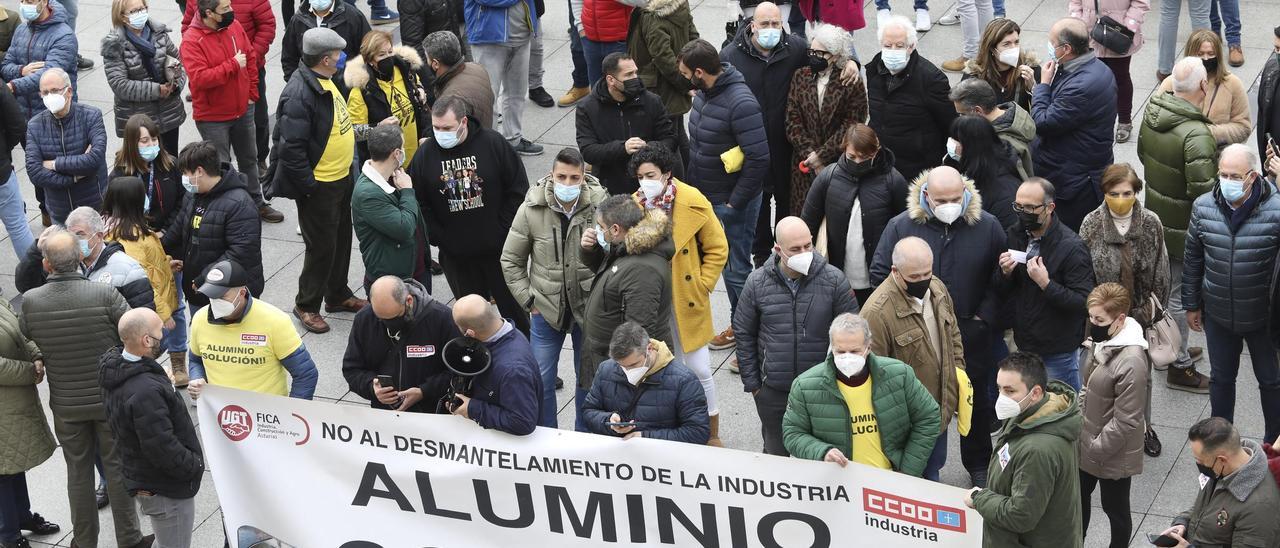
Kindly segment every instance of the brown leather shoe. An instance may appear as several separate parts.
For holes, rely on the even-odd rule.
[[[280,212],[269,205],[264,205],[259,208],[259,214],[262,221],[269,223],[281,223],[284,219],[284,215]]]
[[[1161,71],[1157,70],[1156,73],[1156,78],[1157,84],[1161,83],[1170,76],[1170,73],[1165,73]]]
[[[723,350],[735,347],[736,343],[734,336],[733,328],[731,326],[716,336],[710,341],[709,346],[710,350]]]
[[[962,56],[960,57],[943,62],[941,66],[944,71],[951,72],[961,72],[963,71],[968,60]]]
[[[150,548],[154,543],[155,539],[155,535],[147,535],[142,538],[137,544],[135,544],[130,548]]]
[[[337,304],[325,303],[325,311],[329,313],[346,312],[356,313],[367,305],[368,301],[354,297],[351,297]]]
[[[50,227],[52,223],[51,218],[48,212],[41,210],[41,223],[43,227]]]
[[[1239,67],[1243,65],[1245,61],[1241,45],[1229,46],[1229,65],[1232,67]]]
[[[330,332],[330,327],[320,314],[303,311],[295,306],[293,310],[294,316],[300,320],[306,330],[310,332],[320,334]]]
[[[1207,394],[1209,391],[1209,378],[1201,374],[1193,367],[1182,368],[1170,367],[1167,372],[1168,373],[1166,384],[1169,388],[1199,394]]]

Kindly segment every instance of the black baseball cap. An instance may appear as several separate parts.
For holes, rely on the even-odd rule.
[[[202,294],[210,298],[221,298],[229,289],[247,286],[248,280],[248,273],[235,262],[228,260],[223,260],[213,265],[206,273],[198,290]]]

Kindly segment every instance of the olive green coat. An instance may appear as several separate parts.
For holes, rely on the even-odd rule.
[[[56,447],[37,392],[34,360],[42,356],[36,344],[22,335],[17,317],[7,302],[0,298],[0,475],[16,474],[32,469],[47,460]]]

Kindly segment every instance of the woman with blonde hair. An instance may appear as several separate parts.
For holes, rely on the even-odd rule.
[[[1209,127],[1220,149],[1230,144],[1243,143],[1252,131],[1251,113],[1246,88],[1240,78],[1230,72],[1224,59],[1224,47],[1221,38],[1211,30],[1201,29],[1193,32],[1186,43],[1184,55],[1188,57],[1199,57],[1204,64],[1208,77],[1208,88],[1202,104],[1198,105],[1210,122]],[[1173,76],[1163,79],[1158,92],[1163,93],[1173,91]]]
[[[402,167],[407,167],[418,146],[419,138],[430,134],[430,116],[420,75],[423,65],[422,59],[411,46],[393,46],[392,35],[386,31],[375,30],[366,33],[361,43],[359,56],[346,62],[343,78],[350,91],[347,103],[361,157],[369,158],[366,140],[371,126],[396,124],[401,127],[404,139],[405,159]]]
[[[147,114],[159,127],[159,133],[154,135],[170,155],[178,154],[179,129],[188,116],[180,95],[188,80],[179,58],[179,51],[171,38],[169,29],[161,23],[150,19],[147,0],[113,0],[111,15],[112,28],[101,41],[105,79],[113,93],[116,136],[124,136],[127,121],[135,114]]]
[[[989,22],[982,34],[977,55],[966,63],[962,79],[979,78],[989,83],[996,93],[999,103],[1013,102],[1029,112],[1031,108],[1032,88],[1040,79],[1040,65],[1034,53],[1020,47],[1021,27],[1011,19],[999,18]]]

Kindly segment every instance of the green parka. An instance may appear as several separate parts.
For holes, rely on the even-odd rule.
[[[24,337],[20,330],[18,319],[6,300],[0,299],[0,418],[0,475],[11,475],[27,471],[46,461],[54,451],[55,445],[37,392],[34,360],[41,357],[41,352],[35,343]]]
[[[973,494],[974,507],[984,519],[983,548],[1080,548],[1082,544],[1077,441],[1083,421],[1074,389],[1060,381],[1054,380],[1049,383],[1046,397],[1004,424],[996,439],[989,467],[987,488]]]
[[[877,356],[872,353],[866,357],[872,384],[872,404],[881,438],[882,450],[896,471],[920,478],[939,434],[941,422],[938,405],[927,389],[920,383],[911,367],[898,360]],[[850,412],[838,385],[834,364],[829,353],[826,361],[805,371],[793,381],[783,422],[784,446],[793,457],[821,461],[831,448],[836,448],[849,458],[853,459]]]
[[[594,278],[594,272],[579,256],[580,241],[585,230],[595,225],[595,206],[609,196],[596,177],[588,174],[583,182],[579,198],[573,210],[567,217],[554,196],[554,183],[548,175],[528,190],[525,200],[518,209],[504,244],[500,260],[504,278],[515,300],[527,310],[535,307],[549,325],[561,332],[569,331],[571,318],[582,324],[588,295]]]
[[[367,164],[362,169],[354,187],[351,202],[353,228],[358,240],[366,277],[373,280],[385,275],[407,278],[413,277],[416,267],[416,233],[421,230],[424,239],[430,240],[414,188],[396,189],[390,193],[386,189],[394,188],[389,181],[380,181],[387,186],[374,182],[371,176],[381,177]]]
[[[1209,128],[1209,121],[1198,107],[1170,93],[1159,93],[1152,96],[1144,115],[1138,141],[1138,155],[1144,166],[1147,189],[1145,206],[1157,214],[1163,223],[1166,245],[1170,258],[1179,261],[1183,258],[1185,237],[1191,215],[1192,204],[1197,197],[1212,190],[1217,178],[1217,144]]]
[[[692,99],[689,95],[689,81],[681,76],[677,68],[677,54],[687,42],[700,38],[692,17],[688,0],[653,0],[644,6],[633,11],[627,42],[628,52],[639,68],[638,74],[646,89],[660,95],[669,115],[683,115],[691,109]]]

